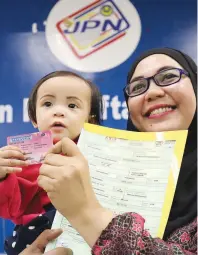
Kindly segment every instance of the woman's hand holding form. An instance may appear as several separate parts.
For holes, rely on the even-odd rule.
[[[113,217],[113,213],[101,206],[97,200],[91,184],[91,179],[90,177],[88,163],[74,142],[67,138],[64,138],[53,147],[47,154],[43,164],[40,169],[40,175],[38,179],[38,183],[48,194],[51,201],[58,211],[64,215],[70,223],[80,234],[91,247],[92,247],[101,233],[106,227]]]

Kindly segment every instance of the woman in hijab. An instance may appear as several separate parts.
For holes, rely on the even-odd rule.
[[[185,54],[174,49],[166,48],[155,49],[145,52],[134,62],[128,75],[127,84],[124,91],[130,118],[128,122],[128,130],[144,132],[152,132],[176,130],[189,130],[185,151],[173,204],[163,239],[152,237],[144,227],[145,220],[138,214],[134,212],[126,213],[116,216],[111,212],[100,205],[97,200],[91,185],[89,173],[88,163],[75,145],[69,139],[65,139],[55,145],[46,157],[45,161],[40,170],[40,175],[38,181],[40,186],[46,190],[53,204],[68,220],[72,225],[92,248],[92,254],[98,255],[103,254],[108,255],[153,254],[197,254],[197,136],[197,106],[196,108],[197,67],[193,60]],[[59,154],[66,155],[65,158]]]
[[[197,66],[193,60],[188,56],[180,51],[168,48],[149,50],[141,55],[132,66],[127,79],[128,85],[125,90],[125,98],[131,114],[127,124],[127,130],[136,131],[164,131],[188,129],[188,136],[178,182],[170,215],[164,236],[164,239],[168,238],[171,233],[182,226],[186,225],[194,219],[197,215],[197,112],[196,107],[197,87]],[[160,71],[156,77],[156,81],[161,89],[160,93],[153,95],[160,98],[156,100],[157,104],[171,102],[177,109],[178,113],[173,111],[169,119],[164,118],[164,123],[160,120],[161,118],[152,119],[152,116],[143,122],[144,127],[139,127],[139,122],[137,119],[137,114],[133,114],[138,106],[134,106],[137,102],[130,97],[129,87],[131,83],[137,75],[137,71],[141,69],[150,64],[160,64],[161,59],[163,63],[162,68],[164,68],[173,71]],[[170,58],[171,58],[178,63],[168,68],[165,66],[170,64]],[[163,73],[168,83],[163,83],[158,79],[162,79]],[[145,88],[138,91],[146,96],[146,84]],[[152,65],[151,68],[147,67],[147,72],[154,69]],[[186,82],[184,82],[178,80],[187,77]],[[138,70],[136,69],[139,63],[144,66],[139,66]],[[148,62],[143,62],[147,58]],[[150,104],[155,106],[155,102]],[[164,100],[163,97],[167,97],[168,98]],[[137,80],[134,84],[138,84]],[[153,100],[150,97],[150,102]],[[162,91],[163,96],[160,95]],[[183,71],[187,72],[186,75]],[[159,121],[161,126],[158,125]],[[136,90],[136,96],[138,93]]]

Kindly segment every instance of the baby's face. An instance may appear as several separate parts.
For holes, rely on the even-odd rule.
[[[73,140],[78,137],[85,122],[87,122],[89,117],[91,101],[91,90],[89,86],[84,81],[79,78],[71,76],[63,76],[61,77],[54,77],[49,79],[42,84],[38,90],[37,96],[36,109],[36,115],[37,123],[33,125],[41,131],[51,130],[54,141],[60,141],[63,137],[67,137]]]

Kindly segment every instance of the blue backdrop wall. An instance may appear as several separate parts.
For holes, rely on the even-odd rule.
[[[32,132],[34,130],[27,116],[26,105],[29,94],[36,81],[48,73],[57,70],[73,70],[94,81],[99,87],[102,93],[105,104],[104,121],[105,126],[124,129],[126,125],[127,112],[122,93],[122,89],[126,83],[126,76],[132,62],[144,50],[155,47],[174,47],[184,51],[196,61],[197,39],[197,5],[196,0],[97,0],[59,0],[36,0],[32,1],[22,0],[0,0],[0,7],[0,124],[0,146],[6,145],[6,136]],[[0,220],[0,253],[3,252],[3,241],[6,235],[11,234],[13,225],[8,221]]]

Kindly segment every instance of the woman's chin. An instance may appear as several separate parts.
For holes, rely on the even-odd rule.
[[[155,123],[156,124],[151,124],[147,127],[146,127],[145,131],[146,130],[145,132],[159,132],[174,131],[183,130],[186,128],[182,128],[181,125],[179,125],[176,123],[168,125],[168,123],[159,124]]]

